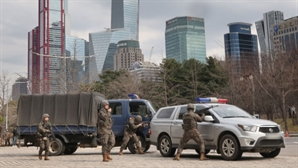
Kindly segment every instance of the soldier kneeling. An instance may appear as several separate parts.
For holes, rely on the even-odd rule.
[[[123,141],[121,146],[120,149],[119,155],[121,155],[123,154],[123,150],[127,145],[127,144],[131,138],[132,138],[135,143],[136,143],[139,155],[140,154],[144,154],[144,153],[141,148],[138,137],[137,138],[136,132],[138,128],[142,126],[142,117],[139,115],[137,115],[136,118],[130,118],[125,127]]]

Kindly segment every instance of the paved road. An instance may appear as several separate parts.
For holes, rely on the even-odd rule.
[[[108,163],[102,163],[101,148],[91,148],[79,149],[72,155],[64,155],[53,157],[55,156],[50,157],[50,161],[38,160],[37,155],[37,150],[34,146],[29,148],[25,147],[18,148],[16,147],[0,147],[0,168],[16,168],[20,167],[25,168],[87,168],[101,167],[99,168],[108,167],[134,167],[159,168],[163,167],[180,168],[186,168],[198,167],[198,166],[206,168],[218,167],[223,168],[252,168],[250,167],[259,168],[293,168],[298,166],[298,156],[279,156],[273,159],[265,159],[256,153],[251,153],[243,154],[243,158],[238,161],[225,161],[217,154],[211,152],[208,156],[211,159],[207,161],[198,161],[198,155],[192,150],[184,150],[183,154],[180,161],[173,161],[172,158],[166,158],[161,156],[153,145],[145,155],[130,154],[127,150],[122,157],[117,154],[119,147],[114,148],[111,154],[114,160]]]

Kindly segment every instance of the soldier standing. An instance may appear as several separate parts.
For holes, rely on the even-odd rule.
[[[115,138],[114,134],[112,130],[113,121],[111,117],[111,111],[112,111],[107,100],[103,100],[101,103],[101,108],[98,114],[98,132],[100,136],[100,142],[102,146],[102,150],[103,160],[105,162],[110,162],[108,161],[113,159],[110,156],[110,152],[113,147],[114,147],[115,143]]]
[[[144,153],[141,148],[139,140],[136,134],[137,129],[142,126],[142,117],[139,115],[137,115],[136,118],[131,117],[127,123],[125,127],[123,141],[121,146],[120,149],[119,155],[121,155],[123,154],[123,150],[127,145],[127,144],[131,138],[135,143],[136,143],[139,155],[140,154],[144,154]]]
[[[44,160],[49,160],[48,155],[49,157],[49,136],[47,135],[51,134],[52,126],[51,128],[51,123],[49,121],[49,116],[46,112],[42,117],[42,121],[38,124],[37,129],[37,137],[39,141],[40,145],[39,154],[38,156],[41,161],[42,157],[42,153],[45,149],[45,156]]]
[[[203,117],[205,116],[204,112],[201,118],[198,114],[194,113],[194,105],[192,104],[188,104],[187,108],[188,112],[183,115],[183,121],[182,128],[184,129],[184,133],[179,145],[177,154],[173,160],[180,160],[180,156],[182,152],[184,147],[189,140],[192,139],[198,144],[200,144],[200,160],[206,160],[209,159],[205,157],[205,149],[204,140],[200,134],[197,128],[197,122],[202,122],[202,118],[205,118]]]

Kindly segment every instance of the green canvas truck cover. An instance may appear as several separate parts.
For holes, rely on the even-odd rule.
[[[35,125],[40,122],[44,113],[48,113],[50,116],[50,121],[52,125],[71,125],[96,126],[97,118],[97,109],[100,102],[104,99],[104,95],[97,93],[79,93],[75,94],[47,94],[25,95],[21,95],[19,99],[17,113],[17,122],[18,126],[28,126]]]

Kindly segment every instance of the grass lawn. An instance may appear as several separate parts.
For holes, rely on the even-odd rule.
[[[292,122],[292,118],[287,118],[288,129],[289,133],[296,132],[294,133],[298,133],[298,125],[296,125],[294,126]],[[275,119],[274,122],[275,122],[282,126],[283,131],[285,132],[285,128],[284,124],[283,119]]]

